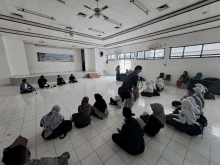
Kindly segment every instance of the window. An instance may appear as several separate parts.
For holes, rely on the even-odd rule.
[[[197,58],[201,56],[202,46],[203,45],[197,45],[195,46],[189,46],[185,47],[184,54],[184,58],[188,58],[190,57],[193,58],[191,57]]]
[[[110,61],[115,61],[115,55],[107,55],[107,60]]]
[[[184,47],[179,47],[177,48],[172,48],[171,51],[170,58],[182,58],[183,54]]]
[[[220,57],[220,43],[213,43],[211,44],[206,44],[190,46],[179,47],[175,48],[171,48],[170,59],[174,59],[191,58],[205,58],[216,57]]]
[[[130,59],[134,59],[134,53],[127,53],[123,54],[118,54],[118,60]]]
[[[213,44],[205,44],[203,48],[202,56],[205,57],[220,57],[220,43],[215,43]]]
[[[155,50],[151,50],[141,51],[137,52],[137,60],[151,60],[164,59],[165,51],[165,49],[157,49]]]

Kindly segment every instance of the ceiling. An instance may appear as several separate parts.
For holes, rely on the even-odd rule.
[[[94,14],[92,10],[87,9],[82,5],[86,5],[92,8],[96,8],[97,4],[95,0],[63,0],[65,4],[61,3],[56,0],[0,0],[0,13],[2,17],[0,17],[0,34],[7,38],[17,39],[22,40],[26,43],[39,44],[40,41],[44,41],[47,45],[71,47],[82,48],[103,47],[108,48],[158,38],[190,32],[219,26],[219,17],[215,17],[215,19],[211,21],[210,17],[217,16],[220,14],[220,1],[208,0],[136,0],[134,1],[145,10],[149,12],[149,15],[146,14],[128,0],[100,0],[98,4],[99,9],[106,5],[110,7],[101,13],[112,19],[123,24],[123,28],[117,29],[113,27],[118,26],[105,20],[102,17],[98,18],[94,17],[91,19],[87,18]],[[18,11],[17,8],[22,8],[46,15],[54,18],[56,21],[52,20],[24,12]],[[12,20],[17,20],[20,18],[12,18],[11,12],[23,15],[23,24]],[[165,4],[166,4],[170,7],[160,13],[156,8]],[[71,38],[65,29],[68,26],[70,26],[75,35]],[[181,27],[174,31],[170,30],[165,33],[156,33],[156,32],[175,27]],[[202,19],[206,20],[199,24],[183,26],[185,24],[193,23]],[[103,34],[89,30],[88,30],[89,27],[102,31],[106,34]],[[80,12],[87,14],[86,18],[83,18],[76,15]],[[180,9],[182,13],[172,15],[171,13],[176,11]],[[193,9],[188,11],[182,9],[189,6],[193,7]],[[28,21],[34,22],[36,24],[29,25]],[[42,23],[45,27],[39,27]],[[166,14],[170,17],[165,19]],[[2,16],[9,16],[7,19]],[[160,16],[162,20],[157,20]],[[55,30],[50,30],[52,26]],[[207,14],[203,14],[203,12],[207,12]],[[138,25],[143,24],[142,27]],[[103,36],[98,37],[99,34]],[[155,20],[153,23],[150,21]]]

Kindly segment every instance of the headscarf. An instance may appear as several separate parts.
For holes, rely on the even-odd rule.
[[[156,88],[155,84],[153,80],[150,80],[150,82],[152,85],[154,90],[156,90]]]
[[[100,94],[96,94],[94,95],[95,97],[96,102],[94,103],[94,107],[95,107],[100,111],[104,113],[107,107],[107,105],[105,101],[101,95]]]
[[[182,106],[181,110],[187,117],[187,118],[192,122],[187,124],[191,124],[190,125],[195,123],[196,121],[196,117],[194,113],[194,109],[193,104],[189,101],[191,100],[185,99],[184,98],[182,102]]]
[[[196,96],[198,96],[202,103],[202,107],[204,108],[205,104],[204,98],[202,94],[202,90],[198,87],[194,87],[196,88],[193,88],[196,94]]]
[[[202,102],[198,96],[194,94],[192,97],[193,97],[196,103],[200,108],[201,113],[202,111]]]
[[[144,90],[144,92],[153,93],[153,87],[151,83],[149,82],[151,81],[146,81],[147,88]]]
[[[160,90],[163,88],[164,88],[164,80],[161,78],[159,78],[158,81],[158,86]]]
[[[153,115],[159,119],[163,126],[164,127],[166,123],[166,118],[164,110],[164,108],[161,104],[157,103],[153,103],[155,104],[150,104],[151,108],[153,112],[153,114],[151,115]]]
[[[89,96],[88,98],[87,96],[83,98],[81,102],[81,106],[84,111],[87,111],[92,109],[92,107],[89,103]]]
[[[46,115],[41,119],[41,123],[44,127],[44,135],[46,139],[49,135],[51,135],[52,131],[58,127],[62,122],[64,119],[64,117],[59,113],[60,109],[61,108],[57,105],[56,105],[52,108],[51,112]]]
[[[194,98],[192,97],[187,97],[188,101],[189,99],[190,101],[193,105],[194,109],[194,113],[196,114],[200,114],[201,112],[200,113],[200,109],[199,105],[197,105]]]
[[[198,73],[197,74],[194,78],[197,79],[202,79],[203,78],[203,74],[200,72]]]
[[[195,86],[200,88],[202,92],[201,92],[203,95],[204,97],[204,95],[208,90],[206,87],[199,83],[195,84]]]

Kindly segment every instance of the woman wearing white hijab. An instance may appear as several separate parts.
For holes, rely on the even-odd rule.
[[[150,82],[152,85],[154,90],[156,90],[156,86],[153,80],[150,80]]]
[[[151,83],[149,82],[151,81],[146,81],[146,85],[147,85],[146,89],[142,92],[141,93],[142,96],[152,97],[153,95],[153,87]]]
[[[209,91],[208,90],[206,87],[199,83],[198,83],[196,84],[195,85],[195,86],[200,88],[203,96],[204,98],[205,93]]]
[[[176,116],[178,118],[174,118],[172,119],[180,123],[184,124],[193,125],[195,122],[196,124],[196,117],[194,113],[194,109],[193,104],[189,101],[191,100],[185,99],[183,99],[182,104],[182,108],[180,114],[172,114],[172,116]]]
[[[192,97],[187,97],[188,101],[189,99],[190,101],[193,105],[194,109],[194,113],[195,113],[197,119],[199,119],[201,114],[200,108],[196,103],[194,98]]]
[[[202,90],[198,87],[196,87],[192,89],[195,91],[197,97],[201,100],[202,104],[202,108],[204,108],[205,104],[204,98],[202,94]]]
[[[158,84],[156,86],[158,91],[163,91],[164,87],[164,80],[161,78],[158,79]]]
[[[42,137],[47,140],[53,139],[59,136],[60,136],[61,132],[60,124],[61,124],[64,119],[64,117],[59,113],[60,111],[60,107],[57,105],[56,105],[52,108],[51,112],[46,115],[41,119],[40,124],[41,127],[44,127],[44,129],[42,133]]]

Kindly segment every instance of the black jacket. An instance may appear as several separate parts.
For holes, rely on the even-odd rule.
[[[75,77],[73,76],[71,77],[70,75],[69,80],[70,81],[75,81]]]
[[[104,113],[106,108],[107,108],[107,105],[105,101],[101,95],[99,94],[95,94],[96,103],[95,101],[94,106],[94,107],[98,109],[100,111]]]
[[[130,154],[134,155],[139,154],[143,152],[145,148],[145,144],[143,136],[143,132],[139,124],[135,118],[131,117],[132,118],[128,119],[122,127],[122,128],[119,134],[120,136],[120,138],[123,142],[127,149],[126,149]]]
[[[144,132],[145,132],[149,135],[153,137],[154,136],[158,133],[163,126],[161,122],[160,122],[158,118],[153,115],[150,115],[147,120],[144,120],[144,121],[146,124],[144,128]],[[142,116],[141,119],[143,120]]]
[[[45,87],[43,86],[47,83],[47,79],[43,78],[44,79],[39,79],[38,82],[39,87]]]

